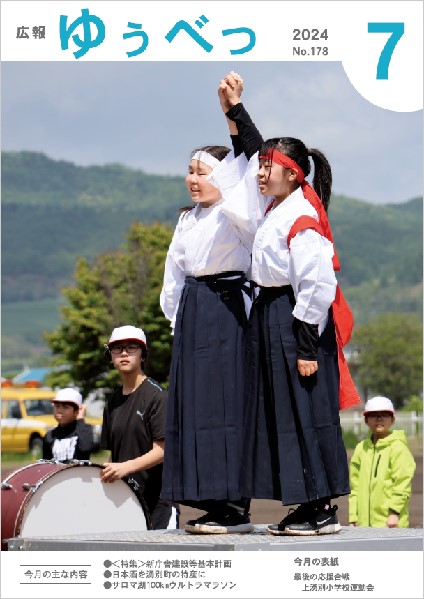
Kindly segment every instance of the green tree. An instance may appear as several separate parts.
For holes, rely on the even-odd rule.
[[[412,395],[408,400],[407,403],[403,406],[402,411],[407,412],[413,412],[422,413],[423,411],[423,398],[416,395]]]
[[[401,408],[407,399],[422,392],[422,374],[423,366],[422,345],[423,327],[418,317],[411,313],[386,313],[368,322],[368,324],[357,327],[352,337],[352,344],[358,352],[358,381],[367,398],[371,394],[388,396],[393,402],[396,408]]]
[[[91,264],[84,258],[77,259],[75,274],[75,286],[63,290],[67,303],[62,309],[62,321],[56,330],[47,334],[46,338],[54,357],[54,365],[68,365],[68,369],[51,373],[48,382],[54,386],[63,386],[72,382],[78,386],[84,396],[94,390],[103,389],[106,394],[118,384],[119,378],[115,370],[111,369],[104,347],[113,328],[127,324],[141,326],[146,333],[148,344],[147,373],[162,384],[166,384],[169,371],[172,338],[169,322],[164,316],[159,305],[159,296],[162,285],[165,257],[172,235],[171,228],[161,224],[145,225],[134,221],[129,230],[126,243],[120,250],[98,255]]]

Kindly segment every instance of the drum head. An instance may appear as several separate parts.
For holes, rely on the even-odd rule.
[[[145,511],[133,491],[125,481],[119,480],[112,483],[103,483],[100,479],[101,466],[86,465],[71,467],[57,471],[39,485],[32,495],[25,508],[19,535],[23,537],[48,536],[75,534],[130,531],[144,531],[148,529]]]

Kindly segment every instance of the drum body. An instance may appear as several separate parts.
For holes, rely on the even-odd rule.
[[[1,483],[1,528],[2,550],[7,550],[6,539],[19,536],[24,537],[39,537],[75,534],[132,531],[143,531],[151,529],[150,518],[146,507],[126,481],[118,480],[112,483],[103,483],[100,478],[102,466],[88,462],[75,462],[67,464],[41,460],[8,474]]]

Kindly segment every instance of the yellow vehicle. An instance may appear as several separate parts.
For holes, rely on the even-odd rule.
[[[6,387],[1,390],[2,399],[1,404],[1,452],[24,453],[31,452],[35,458],[39,459],[42,455],[43,438],[47,431],[58,425],[53,415],[53,407],[51,400],[57,395],[54,391],[38,388],[28,388]],[[86,416],[85,421],[93,426],[93,431],[96,449],[99,448],[102,419]]]

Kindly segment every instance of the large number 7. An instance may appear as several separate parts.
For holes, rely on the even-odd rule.
[[[398,42],[404,33],[404,23],[368,23],[368,33],[390,33],[392,34],[387,41],[381,53],[377,66],[377,72],[376,79],[388,79],[388,68],[395,47]]]

